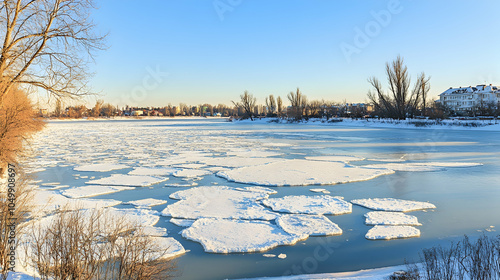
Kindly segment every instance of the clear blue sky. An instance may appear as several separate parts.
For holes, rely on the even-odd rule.
[[[385,83],[384,64],[400,54],[404,57],[410,73],[414,78],[422,71],[431,76],[431,95],[436,96],[450,86],[465,86],[485,83],[500,84],[500,0],[476,1],[393,1],[345,0],[341,1],[287,0],[157,0],[141,1],[107,0],[99,2],[99,9],[92,14],[100,32],[109,33],[107,41],[110,49],[99,53],[92,69],[95,75],[91,82],[93,90],[101,93],[104,100],[117,105],[137,105],[160,106],[182,102],[190,104],[228,104],[246,90],[255,95],[259,104],[264,102],[264,97],[270,94],[286,99],[287,93],[298,87],[310,99],[324,99],[336,101],[364,102],[369,88],[367,77],[377,76]]]

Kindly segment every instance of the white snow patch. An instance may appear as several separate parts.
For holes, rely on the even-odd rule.
[[[284,230],[289,233],[299,235],[306,234],[309,236],[317,236],[338,235],[342,234],[341,228],[326,217],[321,215],[311,215],[292,214],[288,215],[282,215],[276,219],[276,223]]]
[[[185,183],[168,183],[164,185],[167,187],[193,187],[198,185],[198,183],[194,182],[189,182]]]
[[[121,164],[103,163],[99,163],[101,164],[94,164],[84,165],[78,166],[74,168],[75,171],[96,172],[106,172],[128,168],[129,168],[129,166]]]
[[[130,175],[118,174],[114,174],[109,177],[93,180],[86,182],[86,184],[108,185],[121,186],[136,186],[141,187],[148,186],[162,182],[168,180],[168,178],[163,178],[150,176]]]
[[[33,209],[33,213],[45,213],[54,211],[58,209],[73,210],[85,209],[100,208],[110,207],[115,206],[122,203],[121,201],[110,199],[92,199],[86,198],[76,199],[68,198],[55,191],[50,191],[46,190],[36,189],[33,194],[33,202],[35,209]]]
[[[61,194],[67,197],[72,198],[77,198],[90,197],[114,193],[125,190],[129,190],[134,189],[134,187],[118,186],[111,186],[91,185],[86,186],[76,187],[67,189],[61,192]]]
[[[168,237],[149,237],[154,241],[152,242],[161,248],[166,248],[166,250],[164,254],[159,258],[161,259],[169,259],[177,257],[185,253],[186,253],[186,251],[182,245],[176,240],[174,238]]]
[[[368,199],[357,199],[351,200],[351,203],[359,205],[370,209],[377,210],[387,211],[402,212],[406,212],[427,209],[432,209],[437,207],[435,205],[427,202],[423,202],[390,198],[370,198]]]
[[[327,214],[338,215],[350,213],[352,212],[352,204],[339,198],[326,195],[314,196],[309,196],[301,195],[299,196],[287,196],[280,198],[271,198],[263,200],[262,203],[275,211],[296,214]]]
[[[373,211],[365,214],[364,217],[366,218],[365,223],[368,225],[405,225],[418,226],[422,225],[418,221],[417,217],[398,212],[391,212]]]
[[[316,161],[295,159],[293,160],[285,160],[264,165],[244,167],[217,173],[218,176],[225,178],[230,181],[251,184],[273,186],[295,186],[335,184],[369,180],[380,176],[394,173],[394,170],[384,169],[378,169],[358,167],[339,162],[334,162]]]
[[[420,230],[414,227],[410,226],[394,226],[380,225],[376,225],[368,231],[364,238],[374,240],[380,240],[378,239],[386,240],[403,238],[420,237]]]
[[[287,233],[278,227],[266,221],[248,221],[236,220],[214,219],[203,218],[195,221],[191,227],[184,229],[181,233],[183,237],[198,242],[202,244],[206,252],[217,253],[227,253],[260,252],[268,250],[281,245],[292,245],[299,241],[307,238],[307,235],[296,235]]]
[[[170,222],[178,226],[183,227],[187,227],[191,226],[194,222],[196,220],[185,219],[181,219],[173,218],[169,220],[171,221]]]
[[[286,254],[282,253],[278,255],[278,258],[280,259],[284,259],[288,256]]]

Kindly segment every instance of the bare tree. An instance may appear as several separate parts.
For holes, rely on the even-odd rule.
[[[374,92],[368,92],[368,98],[374,105],[376,110],[380,111],[389,117],[396,119],[404,119],[409,115],[413,114],[418,103],[425,94],[426,97],[430,87],[429,78],[426,78],[424,73],[420,74],[412,92],[409,91],[410,83],[410,79],[407,68],[402,57],[398,56],[392,63],[386,63],[386,73],[389,85],[389,89],[390,93],[386,94],[384,91],[380,82],[376,77],[369,77],[368,82],[372,85]]]
[[[278,117],[281,117],[283,110],[283,102],[280,96],[278,96],[277,101],[277,109]]]
[[[95,105],[92,109],[92,117],[99,117],[101,113],[101,110],[104,104],[104,101],[102,100],[97,100]]]
[[[0,90],[0,104],[6,92],[11,89],[14,84],[23,84],[40,88],[57,97],[73,97],[87,93],[86,82],[88,77],[87,68],[93,57],[94,51],[104,48],[103,37],[94,33],[94,24],[90,18],[90,11],[95,8],[92,0],[4,0],[0,5],[0,37],[3,41],[0,56],[0,69],[1,79],[6,83]]]
[[[273,116],[275,114],[276,108],[276,101],[273,95],[272,94],[268,96],[270,97],[266,97],[265,101],[266,105],[268,111],[270,116]]]
[[[54,111],[54,116],[58,118],[62,116],[62,103],[60,99],[58,98],[57,97]]]
[[[251,94],[246,91],[241,95],[240,96],[240,102],[236,102],[232,101],[233,104],[237,107],[239,107],[243,109],[245,113],[245,117],[249,117],[253,122],[253,110],[255,106],[256,102],[256,98]]]
[[[291,107],[292,111],[288,115],[297,120],[302,118],[305,112],[304,111],[307,105],[307,99],[300,91],[298,87],[296,91],[297,92],[290,92],[287,96],[291,104]]]

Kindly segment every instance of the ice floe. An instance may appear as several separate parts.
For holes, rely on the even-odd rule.
[[[400,212],[393,212],[375,211],[365,213],[364,217],[366,218],[365,223],[368,225],[404,225],[417,226],[422,225],[418,222],[418,218],[414,216],[405,214]]]
[[[211,166],[223,167],[236,168],[250,166],[260,165],[272,163],[279,162],[283,161],[283,159],[277,158],[245,157],[218,157],[214,158],[206,159],[204,163]],[[219,171],[225,171],[223,170],[216,170]]]
[[[296,214],[326,214],[337,215],[352,213],[352,204],[339,198],[326,195],[314,196],[309,196],[301,195],[299,196],[287,196],[280,198],[271,198],[263,200],[262,203],[275,211]]]
[[[134,187],[120,186],[111,186],[91,185],[86,185],[88,186],[75,187],[63,190],[61,193],[63,195],[70,198],[77,198],[90,197],[114,193],[125,190],[129,190],[134,189]]]
[[[56,191],[42,190],[38,189],[33,192],[33,207],[34,205],[33,213],[41,214],[42,213],[52,212],[59,209],[72,210],[102,208],[115,206],[121,204],[121,201],[116,200],[112,199],[97,199],[83,198],[77,199],[67,198]]]
[[[102,179],[92,180],[85,183],[88,184],[104,185],[125,186],[134,186],[141,187],[148,186],[162,182],[168,180],[168,178],[156,177],[150,176],[130,175],[118,174],[114,174],[109,177],[101,178]]]
[[[183,169],[173,173],[173,176],[178,177],[188,178],[192,178],[212,174],[212,172],[206,170],[190,169]]]
[[[375,210],[389,211],[400,212],[406,212],[427,209],[432,209],[437,207],[435,205],[427,202],[423,202],[407,200],[391,198],[372,198],[367,199],[357,199],[351,200],[351,203]]]
[[[126,204],[130,204],[135,206],[138,208],[148,208],[160,205],[165,204],[168,202],[165,200],[163,200],[151,198],[147,198],[145,199],[144,199],[132,201],[127,202]]]
[[[295,186],[335,184],[369,180],[380,176],[394,173],[394,170],[368,168],[358,167],[339,162],[332,162],[294,159],[295,160],[285,160],[264,165],[243,167],[227,171],[218,172],[217,175],[231,181],[242,183],[272,186]]]
[[[106,172],[128,168],[129,168],[129,166],[121,164],[104,163],[100,163],[98,164],[94,164],[84,165],[78,166],[73,169],[76,171],[97,172]]]
[[[381,239],[386,240],[403,238],[420,237],[420,230],[414,227],[410,226],[394,226],[380,225],[376,225],[368,231],[365,237],[366,239],[375,240]]]
[[[210,187],[198,187],[176,192],[170,195],[170,198],[179,200],[179,201],[169,205],[162,211],[162,215],[175,218],[192,219],[197,219],[207,217],[241,219],[251,219],[272,220],[279,216],[256,202],[269,196],[266,192],[258,191],[254,192],[250,191],[241,191],[234,188],[222,186],[212,186]]]
[[[328,194],[331,192],[327,190],[322,188],[314,188],[309,190],[312,192],[321,193]]]
[[[309,236],[317,236],[338,235],[342,234],[341,228],[326,217],[321,215],[312,215],[292,214],[287,215],[282,215],[276,219],[276,223],[285,231],[292,234],[300,235],[305,234]]]
[[[184,183],[168,183],[164,185],[167,187],[193,187],[198,185],[198,183],[194,182],[188,182]]]
[[[171,175],[176,172],[180,169],[172,168],[157,167],[155,168],[137,167],[135,168],[127,174],[131,175],[135,175],[156,176],[166,176]]]
[[[196,220],[185,219],[181,219],[173,218],[169,220],[171,221],[170,222],[178,226],[183,227],[187,227],[191,226],[194,222]]]
[[[181,233],[184,238],[201,243],[206,252],[215,253],[229,253],[260,252],[265,251],[281,245],[292,245],[299,241],[307,238],[307,234],[301,235],[290,234],[267,221],[250,221],[204,218],[195,221],[191,227],[184,229]]]
[[[163,254],[159,259],[169,259],[177,257],[187,252],[186,251],[185,249],[178,241],[171,237],[160,237],[152,236],[154,237],[149,237],[152,241],[152,243],[161,248],[166,248],[166,250]]]

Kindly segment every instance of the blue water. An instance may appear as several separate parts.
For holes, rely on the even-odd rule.
[[[485,232],[492,225],[500,232],[500,132],[408,129],[365,128],[347,127],[331,124],[306,124],[230,123],[215,119],[201,120],[167,120],[101,121],[90,137],[106,142],[110,131],[121,131],[123,126],[132,126],[137,129],[157,132],[158,138],[149,144],[152,148],[145,150],[157,156],[163,152],[154,149],[155,143],[168,133],[182,133],[181,140],[189,144],[190,137],[203,137],[209,148],[211,137],[219,137],[263,142],[289,143],[296,146],[272,148],[283,153],[283,158],[301,158],[320,155],[354,155],[369,158],[404,158],[413,161],[482,162],[483,166],[467,168],[449,168],[443,171],[431,172],[401,172],[367,181],[321,187],[348,200],[359,198],[390,197],[431,202],[438,207],[433,211],[419,211],[410,213],[417,216],[420,222],[421,237],[417,238],[386,241],[370,241],[363,238],[370,227],[365,225],[363,215],[370,210],[354,205],[352,214],[328,217],[343,229],[343,235],[327,237],[311,237],[293,246],[281,246],[264,253],[277,254],[286,253],[287,259],[266,258],[260,253],[234,254],[206,254],[200,244],[182,238],[179,234],[182,228],[171,224],[168,217],[162,217],[156,226],[167,228],[169,235],[179,241],[190,252],[176,259],[180,279],[215,279],[269,276],[278,276],[290,274],[340,272],[403,264],[405,260],[418,260],[418,254],[422,248],[438,245],[447,245],[453,240],[458,240],[465,234],[476,237],[482,234],[495,235],[499,232]],[[88,179],[74,179],[73,174],[103,177],[118,173],[127,174],[133,168],[106,172],[76,172],[72,170],[73,166],[59,166],[35,174],[42,182],[58,182],[72,186],[83,186]],[[170,205],[176,201],[167,197],[180,188],[166,187],[161,183],[153,186],[96,197],[101,198],[110,198],[126,201],[147,198],[166,199]],[[306,187],[277,187],[278,194],[272,197],[291,195],[315,195]],[[220,185],[241,186],[210,174],[198,182],[200,186],[211,185],[216,182]],[[90,125],[95,126],[95,122],[57,122],[49,126],[61,126],[74,125],[77,129]],[[62,154],[74,152],[69,145],[59,147]],[[180,178],[171,177],[168,183],[183,182]],[[165,205],[151,208],[160,211],[164,209]],[[365,161],[351,164],[364,164],[373,162]],[[108,133],[99,134],[100,127]],[[151,141],[142,139],[139,132],[138,141]],[[125,146],[117,149],[130,149]],[[126,204],[118,207],[131,207]]]

